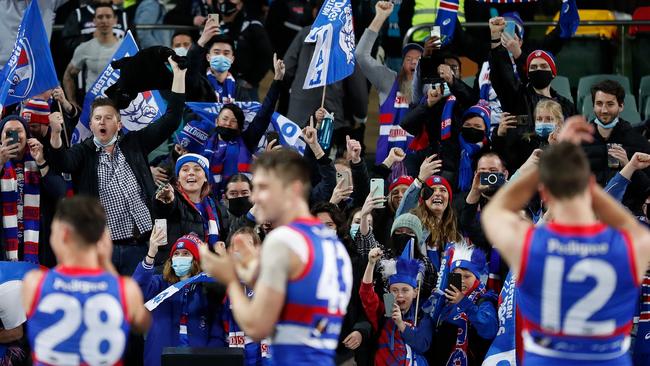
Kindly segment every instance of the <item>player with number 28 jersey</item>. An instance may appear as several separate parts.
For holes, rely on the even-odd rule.
[[[125,348],[129,327],[127,316],[123,279],[99,269],[85,270],[59,267],[47,272],[43,277],[39,293],[34,298],[33,307],[28,310],[28,338],[33,347],[34,365],[119,365]]]
[[[524,247],[523,256],[518,283],[520,307],[524,322],[524,338],[527,365],[543,365],[549,362],[548,356],[565,360],[559,364],[572,365],[578,360],[595,362],[607,360],[614,362],[625,355],[629,346],[629,337],[638,294],[638,281],[633,249],[626,233],[601,224],[595,224],[587,226],[571,226],[551,223],[531,230]],[[553,365],[558,366],[558,361],[554,360]]]

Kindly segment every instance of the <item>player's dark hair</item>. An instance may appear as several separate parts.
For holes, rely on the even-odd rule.
[[[101,238],[106,228],[106,214],[99,200],[93,197],[81,195],[78,195],[73,197],[64,199],[58,203],[56,212],[54,216],[54,220],[58,220],[71,225],[83,244],[89,246],[95,245]]]
[[[581,147],[565,142],[548,147],[542,154],[539,161],[539,173],[540,181],[546,188],[552,196],[558,199],[569,199],[581,194],[587,189],[591,175],[589,163],[585,153]]]
[[[311,168],[305,159],[296,151],[284,148],[263,153],[254,163],[252,167],[253,172],[259,169],[266,170],[273,172],[281,181],[287,185],[295,181],[300,181],[303,185],[303,197],[307,200],[311,189],[310,178]]]

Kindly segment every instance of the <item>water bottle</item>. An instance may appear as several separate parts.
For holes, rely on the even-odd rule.
[[[320,127],[318,131],[318,141],[320,145],[323,150],[327,150],[330,148],[333,131],[334,118],[333,114],[326,114],[324,118],[321,123]]]

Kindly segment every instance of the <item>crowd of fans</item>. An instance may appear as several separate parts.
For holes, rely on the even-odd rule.
[[[554,57],[566,41],[557,29],[537,40],[524,37],[524,22],[516,11],[490,18],[481,37],[457,27],[452,42],[445,45],[433,34],[401,47],[403,32],[417,20],[406,2],[352,2],[357,37],[355,73],[329,87],[322,102],[322,89],[301,89],[315,46],[303,42],[322,1],[275,0],[269,4],[251,0],[188,0],[169,5],[164,1],[97,1],[74,9],[60,0],[44,2],[41,8],[47,30],[55,19],[65,19],[63,31],[52,38],[52,50],[63,86],[5,109],[0,129],[2,225],[0,260],[29,261],[51,268],[57,264],[48,240],[57,201],[74,194],[99,197],[114,246],[112,261],[119,273],[133,277],[148,302],[169,286],[201,273],[199,246],[225,245],[232,252],[256,252],[273,226],[255,221],[256,207],[248,200],[254,190],[249,169],[258,154],[280,148],[280,141],[265,138],[274,112],[279,111],[301,126],[312,179],[309,201],[311,213],[336,233],[352,260],[354,286],[337,347],[336,365],[449,365],[458,352],[466,352],[469,365],[480,365],[498,331],[498,296],[509,270],[483,234],[479,217],[494,193],[528,169],[535,169],[542,149],[556,140],[565,119],[578,113],[575,104],[552,89],[551,82],[563,70]],[[138,24],[194,25],[201,31],[138,30],[139,47],[166,46],[188,61],[185,69],[169,58],[173,84],[163,93],[168,107],[163,116],[140,130],[123,133],[117,104],[108,98],[97,98],[89,109],[92,137],[71,146],[70,137],[80,117],[83,96],[112,58],[126,32]],[[235,323],[225,290],[217,284],[201,283],[187,286],[152,312],[153,324],[144,340],[131,336],[127,364],[159,365],[163,347],[245,347],[247,365],[257,365],[269,356],[267,341],[253,341]],[[620,117],[626,92],[618,82],[607,79],[592,86],[594,141],[583,145],[597,182],[644,222],[648,222],[650,195],[650,145],[645,125],[634,127]],[[22,311],[3,298],[0,302],[0,346],[27,350],[21,323],[10,323],[3,314]],[[532,223],[550,222],[554,217],[538,195],[520,214]],[[187,101],[223,103],[217,118],[210,121],[184,107]],[[478,63],[479,71],[474,86],[463,83],[461,55]],[[334,120],[332,146],[320,146],[319,128],[326,117]],[[379,121],[368,120],[369,88],[375,88],[379,96]],[[443,307],[434,318],[425,311],[427,300],[437,292],[443,294]],[[440,276],[450,269],[461,277],[460,287],[440,288]],[[29,363],[29,352],[13,352],[0,359],[0,365]],[[250,122],[236,102],[259,101],[262,106]],[[5,63],[14,41],[5,31],[0,46],[0,65]],[[380,124],[378,141],[364,140],[366,122]],[[270,70],[274,76],[266,95],[260,96],[260,84]],[[20,22],[20,5],[1,27]],[[396,306],[386,310],[381,297],[393,293]],[[375,146],[375,160],[365,154],[367,145]],[[398,276],[387,272],[390,262],[398,266]],[[515,23],[513,35],[504,32],[508,23]],[[410,260],[403,260],[403,252],[412,251]],[[386,58],[377,57],[378,45]]]

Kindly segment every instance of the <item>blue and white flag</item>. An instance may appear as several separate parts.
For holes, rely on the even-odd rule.
[[[516,345],[516,290],[515,285],[516,279],[509,271],[503,286],[499,297],[498,318],[499,326],[497,334],[484,359],[482,366],[517,366]]]
[[[38,1],[32,1],[25,12],[19,28],[14,47],[8,61],[3,67],[0,91],[0,113],[5,106],[17,103],[35,95],[42,93],[59,85],[53,62],[48,39],[38,6]]]
[[[354,53],[356,44],[352,19],[352,13],[350,0],[325,0],[304,42],[309,43],[316,43],[315,48],[304,83],[303,89],[309,89],[335,83],[353,73],[355,65]]]
[[[559,24],[561,31],[560,38],[566,39],[572,37],[576,32],[580,22],[580,19],[577,6],[576,4],[576,0],[563,0],[559,18]]]
[[[440,0],[439,6],[434,24],[440,27],[441,43],[442,45],[446,45],[450,43],[453,37],[457,20],[457,15],[459,7],[459,0]]]
[[[272,116],[269,130],[278,132],[281,145],[295,149],[302,155],[306,147],[306,142],[302,139],[300,126],[279,113],[275,112]],[[214,124],[216,120],[223,104],[219,103],[187,102],[186,105],[194,112],[202,118]],[[257,102],[236,102],[233,103],[241,108],[245,116],[244,130],[247,128],[261,108],[261,103]],[[262,149],[266,142],[264,137],[260,142]]]
[[[181,289],[185,286],[196,283],[200,283],[204,282],[215,283],[216,281],[203,272],[187,279],[178,282],[170,286],[161,292],[153,298],[145,303],[144,305],[147,310],[152,311],[158,307],[163,302],[171,297]]]
[[[159,92],[154,90],[139,93],[126,109],[120,110],[123,132],[139,130],[145,127],[150,123],[163,115],[166,109],[166,104]],[[112,85],[119,79],[120,73],[120,69],[113,69],[109,62],[105,69],[87,92],[85,97],[79,122],[72,136],[72,143],[77,143],[92,135],[89,128],[90,114],[90,108],[93,101],[98,97],[105,96],[106,89]],[[128,31],[120,46],[112,57],[111,62],[126,57],[135,55],[139,50],[135,41],[130,31]]]

